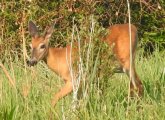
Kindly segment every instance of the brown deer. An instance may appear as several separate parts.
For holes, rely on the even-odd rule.
[[[137,74],[135,69],[135,65],[134,61],[135,59],[135,55],[137,43],[137,39],[138,37],[137,32],[137,28],[133,25],[131,23],[131,35],[132,57],[132,65],[130,62],[130,43],[129,24],[118,24],[111,26],[109,29],[109,34],[102,40],[106,42],[111,46],[113,46],[113,52],[118,60],[120,64],[123,69],[124,73],[125,71],[127,75],[130,76],[130,72],[131,73],[130,90],[130,96],[132,97],[136,95],[141,96],[142,96],[143,92],[143,87],[142,83]],[[131,72],[130,71],[130,64],[131,66]]]
[[[52,70],[62,78],[65,82],[65,84],[58,93],[55,94],[52,100],[52,106],[54,106],[60,98],[61,98],[72,92],[73,89],[71,75],[68,62],[72,64],[75,60],[75,56],[73,56],[77,53],[77,49],[73,49],[71,52],[71,46],[69,45],[63,48],[55,48],[49,47],[48,43],[51,36],[53,32],[54,24],[51,25],[42,36],[38,34],[38,31],[36,26],[31,20],[29,23],[29,27],[28,27],[30,34],[32,37],[31,49],[32,49],[31,55],[31,59],[28,61],[28,65],[33,66],[40,60],[44,60],[50,69]],[[106,37],[105,41],[110,45],[114,44],[114,53],[119,61],[121,65],[126,72],[129,77],[130,66],[130,62],[129,41],[129,29],[128,24],[121,24],[119,25],[115,25],[110,27],[109,32],[110,30],[110,34]],[[135,70],[135,66],[134,62],[136,46],[137,42],[137,31],[136,27],[132,25],[131,27],[132,33],[132,55],[133,53],[132,75],[131,75],[135,82],[135,86],[133,85],[132,80],[130,85],[131,89],[131,95],[133,96],[135,92],[140,96],[142,95],[143,89],[142,84]],[[72,51],[72,58],[70,58],[70,54]],[[69,61],[72,60],[73,62]]]

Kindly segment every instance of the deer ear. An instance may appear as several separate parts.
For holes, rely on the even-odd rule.
[[[51,36],[53,32],[54,28],[54,23],[47,29],[46,29],[44,37],[45,37],[45,40],[49,40],[49,39]]]
[[[29,31],[31,36],[34,37],[38,36],[38,31],[36,25],[31,21],[29,21],[28,28]]]

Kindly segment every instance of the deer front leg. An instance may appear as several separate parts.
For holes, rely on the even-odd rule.
[[[71,81],[67,81],[64,86],[59,92],[55,94],[53,98],[51,103],[52,107],[54,107],[58,100],[65,96],[71,92],[72,92],[73,88],[72,86],[72,82]]]

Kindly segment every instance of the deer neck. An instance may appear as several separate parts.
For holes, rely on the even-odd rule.
[[[45,52],[45,54],[43,58],[43,60],[46,64],[47,62],[47,58],[49,53],[49,49],[51,48],[48,47]]]

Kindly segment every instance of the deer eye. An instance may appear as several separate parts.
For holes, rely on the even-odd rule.
[[[40,46],[41,49],[45,49],[46,47],[44,44]]]

